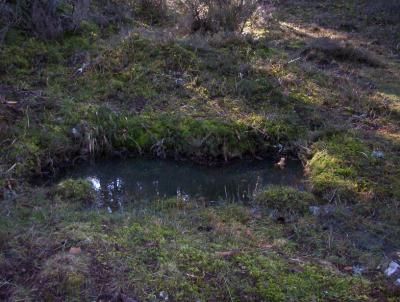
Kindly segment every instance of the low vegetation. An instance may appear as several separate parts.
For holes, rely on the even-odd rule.
[[[397,259],[400,245],[399,209],[400,191],[399,151],[400,75],[397,1],[353,1],[224,1],[10,1],[0,0],[0,230],[0,299],[7,301],[34,300],[57,301],[131,301],[229,301],[397,301],[400,294],[398,286],[383,273],[389,262]],[[104,209],[91,210],[96,197],[89,181],[72,179],[45,182],[64,169],[107,156],[139,156],[143,155],[217,165],[244,158],[297,158],[304,164],[307,183],[304,190],[275,186],[258,192],[247,202],[224,201],[216,206],[202,200],[159,199],[114,213]]]

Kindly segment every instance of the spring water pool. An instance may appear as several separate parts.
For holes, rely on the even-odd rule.
[[[287,161],[284,170],[275,165],[276,161],[266,160],[254,162],[242,161],[220,166],[205,166],[184,162],[179,162],[168,160],[134,158],[132,159],[108,159],[92,164],[84,164],[67,173],[66,177],[75,179],[80,178],[89,180],[96,193],[96,206],[101,208],[116,209],[123,207],[128,204],[135,202],[174,197],[179,197],[185,200],[198,199],[214,202],[223,200],[228,201],[244,201],[249,200],[259,191],[269,186],[276,185],[292,186],[300,189],[304,189],[304,180],[303,167],[299,161]]]

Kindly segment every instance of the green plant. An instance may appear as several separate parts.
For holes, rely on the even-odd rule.
[[[305,191],[301,191],[294,188],[288,187],[273,187],[267,189],[256,196],[255,201],[258,205],[269,208],[275,209],[283,213],[296,214],[303,214],[307,211],[309,206],[316,202],[315,197],[310,193]]]
[[[56,195],[58,195],[64,199],[68,201],[77,202],[87,204],[91,204],[94,200],[94,192],[92,187],[89,181],[80,179],[76,180],[72,179],[68,179],[59,183],[55,190]]]

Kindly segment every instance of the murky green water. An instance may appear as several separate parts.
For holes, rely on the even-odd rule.
[[[221,200],[238,201],[247,201],[258,191],[272,185],[287,185],[300,188],[304,187],[303,167],[299,161],[289,161],[284,169],[276,167],[275,162],[269,161],[247,162],[240,162],[218,167],[209,167],[186,163],[179,163],[174,161],[151,159],[125,159],[123,160],[107,160],[92,164],[84,165],[72,171],[67,177],[89,179],[97,193],[97,207],[105,207],[114,210],[134,202],[165,198],[178,196],[186,200],[193,199],[199,199],[211,202],[217,202]]]

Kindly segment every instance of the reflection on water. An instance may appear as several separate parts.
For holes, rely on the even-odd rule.
[[[229,200],[233,201],[248,200],[258,191],[270,185],[288,185],[302,188],[303,172],[300,162],[289,161],[285,169],[280,169],[274,166],[274,162],[268,161],[250,162],[241,162],[219,167],[208,167],[185,163],[178,163],[173,161],[142,159],[127,159],[123,160],[107,160],[94,164],[80,167],[69,173],[66,177],[79,178],[85,178],[90,181],[97,194],[97,207],[106,208],[110,211],[121,208],[126,204],[139,201],[144,201],[161,198],[176,197],[186,200],[193,199],[200,199],[210,201]]]

